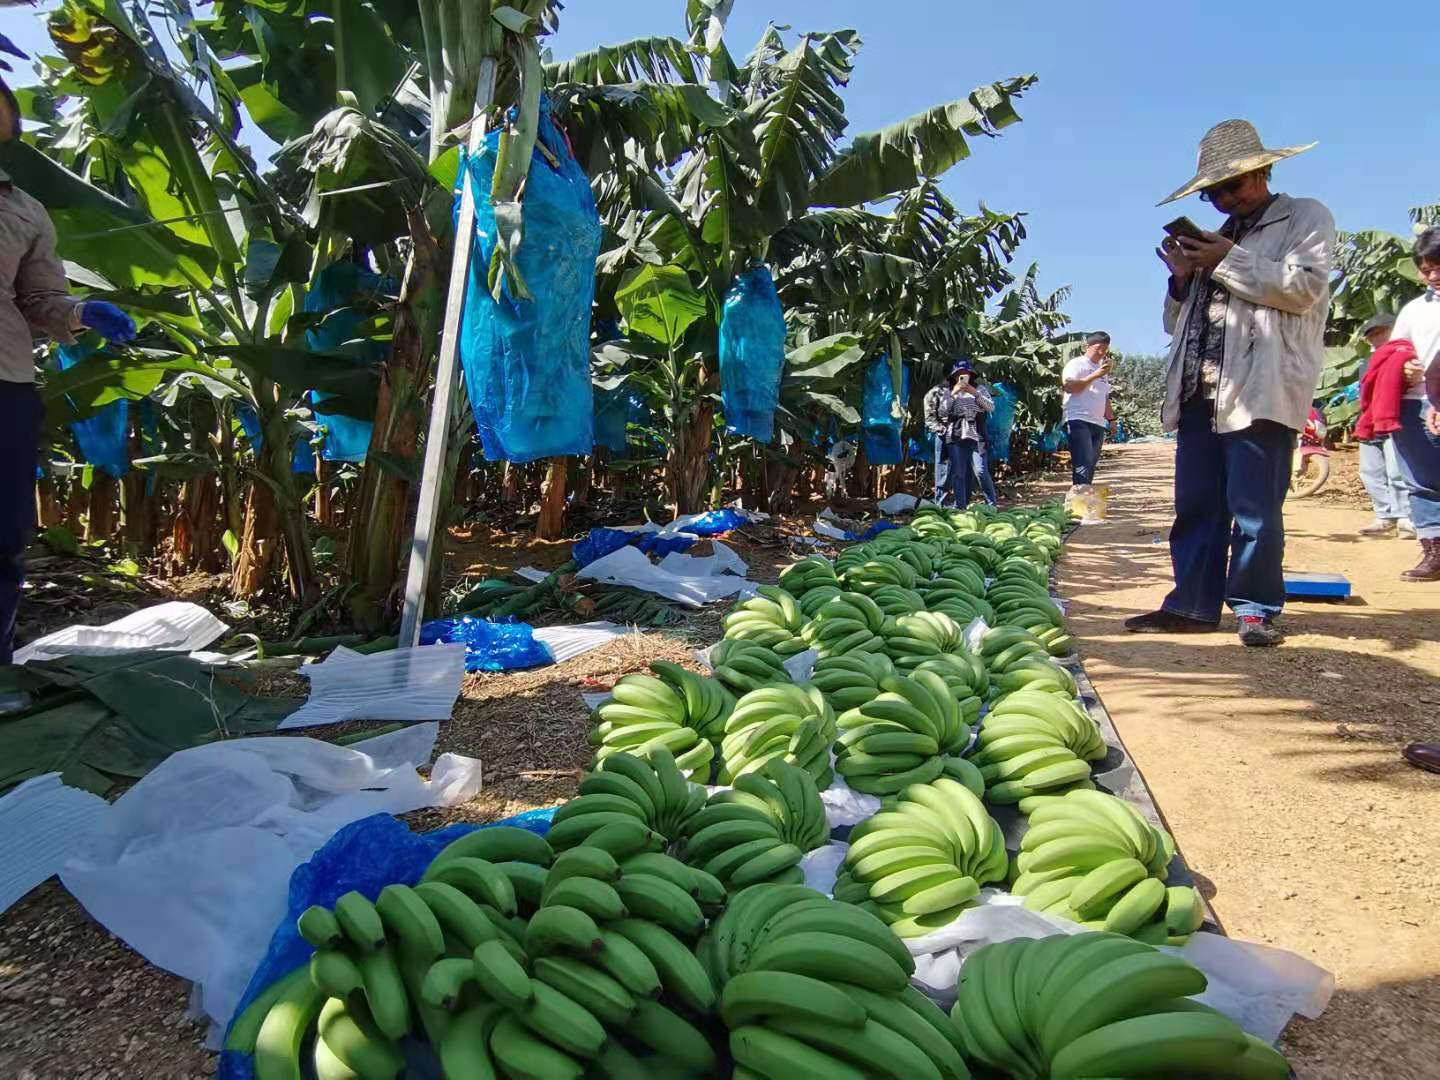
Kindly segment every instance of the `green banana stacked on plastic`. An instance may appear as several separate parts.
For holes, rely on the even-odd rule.
[[[728,1031],[735,1076],[790,1080],[812,1076],[856,1080],[862,1077],[962,1080],[968,1076],[957,1034],[935,1005],[908,984],[915,965],[904,945],[873,916],[798,885],[756,885],[737,893],[696,949],[719,991],[719,1017]]]
[[[784,589],[774,586],[762,585],[757,588],[754,595],[738,601],[722,621],[725,639],[743,640],[766,646],[782,656],[789,656],[803,651],[809,646],[798,636],[805,619],[795,598]]]
[[[829,842],[829,827],[822,802],[812,777],[804,769],[774,758],[757,770],[737,777],[734,788],[712,794],[705,808],[686,822],[682,857],[690,864],[717,878],[731,892],[762,882],[797,883],[804,880],[798,865],[804,854]]]
[[[547,837],[554,850],[562,851],[588,841],[589,837],[610,825],[651,834],[644,847],[657,850],[682,834],[686,821],[706,805],[706,788],[687,780],[676,758],[665,749],[656,749],[645,758],[625,753],[612,754],[581,779],[578,796],[557,808]]]
[[[1025,907],[1074,921],[1092,929],[1133,936],[1150,944],[1183,945],[1204,920],[1205,906],[1193,887],[1164,885],[1176,846],[1167,831],[1147,821],[1130,803],[1102,792],[1076,789],[1062,797],[1044,797],[1034,806],[1013,867],[1012,894],[1025,897]]]
[[[629,674],[616,682],[610,699],[595,708],[590,742],[596,746],[596,764],[622,750],[642,758],[660,749],[672,753],[683,771],[704,781],[709,779],[715,746],[703,732],[709,731],[731,706],[728,693],[717,683],[685,671],[695,682],[689,687],[681,683],[677,665],[668,680],[645,674]]]
[[[717,743],[722,734],[724,723],[735,703],[734,695],[717,679],[694,672],[668,661],[655,661],[650,664],[651,671],[671,688],[683,701],[686,725],[693,728],[704,738]]]
[[[711,651],[710,658],[715,677],[733,694],[738,695],[766,686],[794,682],[784,666],[785,658],[768,647],[757,642],[726,638],[717,643]]]
[[[827,587],[838,587],[839,582],[834,568],[828,560],[817,555],[811,555],[784,568],[779,574],[779,587],[787,592],[798,600],[817,588]]]
[[[834,891],[835,899],[862,905],[888,923],[892,931],[902,937],[919,937],[949,924],[973,902],[983,884],[1004,880],[1009,866],[1002,830],[987,813],[979,798],[961,783],[943,777],[931,783],[910,785],[884,810],[856,826]]]
[[[882,653],[853,652],[826,656],[816,661],[810,683],[821,691],[829,705],[838,713],[860,706],[881,694],[880,681],[894,674],[894,664]]]
[[[1228,1018],[1191,998],[1206,988],[1206,976],[1182,958],[1160,952],[1131,939],[1101,932],[1031,939],[1023,938],[984,946],[970,955],[962,968],[951,1018],[970,1062],[1020,1080],[1047,1078],[1185,1076],[1283,1080],[1289,1073],[1288,1061],[1269,1045],[1247,1034]]]
[[[845,589],[872,595],[877,591],[887,586],[898,586],[907,590],[913,590],[917,582],[916,572],[906,561],[895,555],[876,552],[872,550],[862,562],[848,563],[845,556],[851,554],[847,551],[836,563],[837,572],[844,566],[840,579]]]
[[[1104,759],[1108,750],[1096,723],[1074,702],[1042,689],[1026,689],[1007,694],[993,705],[977,735],[975,747],[969,760],[979,768],[988,785],[987,798],[997,803],[1018,803],[1022,813],[1029,813],[1035,798],[1093,788],[1088,762]]]
[[[836,768],[850,787],[870,795],[893,795],[912,784],[933,781],[944,771],[944,756],[957,755],[968,745],[971,732],[963,717],[960,704],[944,680],[932,671],[916,670],[910,678],[888,677],[880,681],[881,693],[869,701],[840,715],[836,722],[840,732],[836,745]]]
[[[820,690],[813,686],[788,684],[762,687],[740,697],[726,722],[725,734],[720,747],[721,765],[717,779],[720,784],[731,785],[739,776],[758,770],[772,759],[782,759],[805,770],[821,790],[829,787],[833,777],[829,754],[836,735],[836,716]]]
[[[1023,627],[1038,635],[1059,629],[1060,635],[1049,635],[1056,642],[1063,637],[1064,615],[1049,593],[1048,586],[1043,578],[1037,580],[1035,564],[1025,559],[1012,556],[1004,561],[987,590],[986,598],[996,613],[996,625]],[[1067,647],[1074,642],[1063,642]]]
[[[846,591],[838,593],[817,607],[801,631],[801,638],[823,658],[860,652],[868,653],[882,651],[884,643],[879,633],[887,617],[877,602],[863,593]]]

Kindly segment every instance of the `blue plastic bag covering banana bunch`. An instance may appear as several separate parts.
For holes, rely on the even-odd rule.
[[[729,433],[748,436],[769,444],[774,434],[774,415],[778,402],[781,376],[784,364],[786,327],[781,305],[769,267],[756,265],[738,276],[725,298],[719,334],[719,346],[722,404]]]
[[[903,419],[895,414],[896,395],[889,356],[882,353],[871,362],[866,372],[862,403],[862,419],[864,426],[864,445],[869,465],[899,464],[903,459],[903,446],[901,438]],[[909,368],[902,367],[900,403],[908,399],[909,383]]]
[[[533,299],[517,299],[506,282],[499,301],[492,297],[487,278],[497,235],[496,215],[490,195],[500,133],[489,133],[481,153],[465,163],[461,176],[468,175],[476,196],[476,231],[462,327],[460,358],[486,459],[525,462],[553,456],[589,454],[594,444],[589,332],[595,266],[603,235],[589,182],[551,118],[549,100],[542,100],[538,137],[523,195],[523,239],[517,265]]]
[[[129,423],[129,400],[121,399],[101,407],[93,416],[71,423],[70,428],[85,462],[116,478],[125,476],[130,470],[130,458],[128,445]],[[59,370],[64,371],[94,355],[97,350],[92,346],[84,344],[59,347],[57,354]]]
[[[385,281],[368,269],[346,260],[326,266],[316,273],[305,298],[304,311],[315,313],[330,312],[322,323],[307,331],[306,341],[309,348],[318,352],[334,352],[359,335],[357,331],[366,318],[364,304],[382,302],[386,293],[394,290],[394,281]],[[310,391],[317,425],[324,434],[321,455],[327,461],[364,462],[373,430],[373,421],[324,411],[319,404],[334,395],[319,391]],[[352,347],[357,363],[378,363],[386,358],[388,346],[376,341],[363,341]]]
[[[1018,397],[1010,387],[1003,382],[992,384],[991,391],[995,407],[987,419],[987,439],[990,460],[1008,463],[1012,434],[1015,422]]]

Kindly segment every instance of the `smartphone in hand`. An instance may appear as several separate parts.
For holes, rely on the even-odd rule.
[[[1182,216],[1163,226],[1163,230],[1170,236],[1177,239],[1184,238],[1203,241],[1205,238],[1203,232],[1188,217]]]

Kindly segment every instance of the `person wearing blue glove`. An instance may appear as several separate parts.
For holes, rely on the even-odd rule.
[[[82,301],[69,295],[64,268],[55,251],[56,233],[41,203],[17,188],[0,170],[0,666],[11,663],[15,623],[23,579],[24,560],[35,526],[35,482],[43,409],[34,381],[33,340],[44,335],[66,344],[88,328],[115,344],[133,341],[137,329],[129,316],[115,305],[101,301]],[[0,79],[0,143],[19,136],[18,111]]]

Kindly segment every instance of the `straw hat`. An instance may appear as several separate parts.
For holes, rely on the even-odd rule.
[[[1196,175],[1182,187],[1156,205],[1161,205],[1178,200],[1203,189],[1296,155],[1314,147],[1318,143],[1274,149],[1264,147],[1254,126],[1245,120],[1227,120],[1211,128],[1200,141]]]

